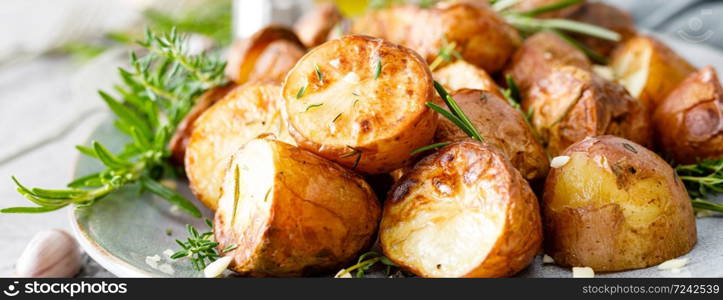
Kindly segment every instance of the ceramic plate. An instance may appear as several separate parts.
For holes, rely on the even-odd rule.
[[[165,253],[179,249],[174,240],[186,238],[185,224],[191,224],[202,230],[209,229],[203,220],[188,216],[169,205],[166,201],[148,193],[139,194],[136,187],[129,187],[110,195],[88,208],[71,210],[71,223],[78,240],[87,253],[101,265],[117,276],[126,277],[199,277],[201,273],[192,269],[188,260],[172,261]],[[698,219],[698,243],[692,252],[684,256],[689,258],[689,264],[678,273],[658,270],[654,267],[646,269],[597,275],[607,277],[723,277],[723,238],[720,234],[723,224],[723,217]],[[723,73],[723,54],[713,49],[660,36],[658,37],[688,58],[697,66],[712,65]],[[108,121],[101,124],[88,140],[98,140],[114,151],[118,151],[129,140],[114,128],[112,122]],[[540,256],[528,268],[518,275],[524,277],[571,277],[570,271],[553,265],[542,265]],[[75,177],[95,172],[103,167],[93,159],[83,156],[78,160]],[[177,186],[179,191],[190,199],[194,199],[187,187],[187,182],[178,181]],[[202,212],[207,218],[211,218],[212,213],[206,209]],[[196,207],[203,207],[199,202],[194,200]]]

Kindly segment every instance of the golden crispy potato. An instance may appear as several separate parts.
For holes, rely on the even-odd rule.
[[[410,151],[431,143],[437,123],[437,114],[426,106],[426,102],[432,100],[435,94],[431,74],[425,62],[413,51],[380,39],[363,36],[349,35],[337,40],[330,41],[312,50],[289,72],[281,92],[286,102],[290,131],[299,146],[345,166],[369,174],[386,173],[403,165],[410,157]]]
[[[393,187],[385,204],[379,233],[381,246],[386,256],[406,270],[423,277],[501,277],[513,275],[526,267],[539,250],[542,242],[542,227],[537,199],[527,183],[501,152],[486,144],[469,140],[454,143],[423,159]]]
[[[501,150],[525,179],[532,180],[544,178],[547,174],[549,166],[549,162],[544,149],[539,143],[521,113],[510,106],[507,101],[489,92],[476,90],[464,89],[455,92],[452,96],[480,133],[485,141]],[[444,142],[461,140],[470,138],[456,125],[440,115],[440,121],[435,136],[435,142]]]
[[[173,136],[169,142],[168,148],[171,150],[171,158],[173,162],[183,167],[186,149],[193,129],[193,124],[204,111],[223,98],[227,94],[237,86],[233,81],[222,86],[215,87],[207,91],[199,97],[191,110],[190,110],[179,124]]]
[[[571,146],[562,155],[569,157],[569,161],[561,167],[552,169],[546,181],[543,199],[543,211],[545,227],[545,250],[560,266],[590,267],[596,271],[616,271],[648,267],[682,255],[690,251],[696,242],[696,226],[691,202],[683,184],[669,165],[654,153],[639,145],[621,138],[610,136],[588,138]]]
[[[487,72],[469,63],[462,60],[457,61],[437,70],[433,72],[434,79],[443,85],[446,89],[454,91],[465,88],[470,89],[475,89],[487,91],[492,93],[499,97],[503,97],[499,87]]]
[[[337,24],[343,20],[343,16],[334,2],[323,2],[317,4],[314,9],[304,14],[294,25],[294,30],[301,41],[305,44],[307,48],[313,48],[325,42],[331,31]]]
[[[647,106],[651,113],[662,100],[691,73],[695,72],[695,68],[683,58],[679,56],[664,44],[650,37],[644,36],[636,36],[621,44],[612,55],[610,64],[618,80],[630,93],[634,97],[638,99]]]
[[[544,7],[556,4],[562,1],[558,0],[522,0],[517,3],[511,7],[511,10],[522,12],[528,12]],[[537,17],[544,18],[565,18],[573,14],[587,3],[578,3],[565,8],[544,13],[537,15]]]
[[[259,276],[297,276],[337,270],[354,259],[373,242],[381,212],[379,203],[371,188],[360,176],[336,164],[307,151],[279,141],[264,139],[254,139],[233,155],[224,178],[219,206],[215,216],[214,231],[219,250],[232,245],[237,245],[237,249],[225,254],[233,257],[230,268],[242,275]]]
[[[653,122],[656,127],[658,142],[666,153],[670,153],[676,162],[683,163],[693,163],[700,159],[723,158],[723,91],[718,77],[714,68],[708,66],[692,74],[677,87],[668,96],[657,108],[653,117]]]
[[[631,38],[636,35],[636,30],[633,18],[629,13],[616,7],[604,3],[596,2],[588,2],[566,17],[569,19],[602,27],[618,33],[621,37],[620,41],[613,41],[601,39],[581,34],[573,34],[573,37],[592,50],[604,56],[609,56],[617,45]]]
[[[286,74],[305,53],[306,49],[304,45],[298,38],[294,32],[284,27],[276,26],[270,26],[260,30],[250,38],[236,41],[229,52],[228,62],[225,70],[228,77],[238,84],[242,84],[248,81],[257,80],[261,81],[266,80],[282,81]]]
[[[649,114],[643,105],[630,96],[622,86],[602,78],[591,72],[570,66],[555,68],[546,76],[536,82],[532,87],[527,98],[523,99],[523,110],[533,109],[532,124],[540,135],[549,153],[554,156],[561,152],[570,145],[587,137],[609,134],[626,138],[647,146],[651,145],[652,126],[650,120]]]
[[[591,70],[591,63],[585,54],[571,45],[556,34],[549,32],[541,32],[530,36],[514,54],[510,62],[505,69],[505,75],[512,76],[520,91],[521,95],[525,98],[529,90],[535,82],[549,73],[553,67],[569,65],[578,67],[587,70]]]
[[[262,134],[272,134],[282,141],[294,143],[289,135],[279,108],[282,104],[279,96],[280,88],[276,83],[253,82],[245,84],[234,89],[222,99],[208,109],[195,121],[191,135],[186,148],[185,161],[185,168],[192,192],[201,202],[212,210],[216,210],[225,171],[228,164],[228,157],[244,144]]]
[[[407,5],[396,5],[385,9],[373,10],[355,20],[352,26],[352,32],[374,36],[411,48],[431,63],[445,46],[454,43],[456,51],[467,61],[491,73],[499,71],[505,64],[516,48],[520,43],[520,38],[516,30],[506,23],[499,15],[486,5],[475,5],[467,3],[439,3],[438,5],[425,9],[413,4]]]

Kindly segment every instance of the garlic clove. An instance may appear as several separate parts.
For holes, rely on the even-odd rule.
[[[226,256],[222,257],[211,263],[204,269],[204,276],[207,278],[212,278],[217,277],[225,271],[232,260],[232,256]]]
[[[81,254],[77,243],[74,238],[64,231],[56,229],[38,232],[28,244],[19,258],[16,264],[16,275],[20,277],[30,277],[34,278],[43,277],[71,277],[75,275],[79,272],[81,265]]]

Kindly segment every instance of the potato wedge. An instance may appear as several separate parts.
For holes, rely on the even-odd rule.
[[[670,166],[653,152],[631,141],[612,136],[588,137],[573,145],[561,154],[570,158],[563,166],[551,170],[546,182],[543,199],[543,212],[545,223],[545,250],[559,266],[590,267],[598,272],[616,271],[648,267],[682,255],[690,251],[696,242],[696,225],[691,202],[683,184]]]
[[[459,60],[433,72],[434,79],[443,85],[447,90],[456,91],[464,88],[469,89],[474,89],[487,91],[492,93],[499,97],[503,97],[499,87],[487,72],[469,63],[462,60]]]
[[[282,93],[286,103],[290,131],[299,146],[352,169],[369,174],[386,173],[403,165],[410,157],[410,151],[431,143],[437,123],[437,114],[425,105],[435,96],[431,74],[425,62],[411,50],[382,40],[365,36],[349,35],[337,40],[330,41],[310,51],[289,73],[283,86]]]
[[[712,66],[708,66],[692,74],[675,89],[669,95],[657,108],[653,116],[653,122],[657,130],[656,135],[664,153],[670,153],[675,161],[681,163],[694,163],[700,159],[723,158],[723,90],[715,70]]]
[[[261,81],[266,80],[272,80],[280,82],[284,79],[285,75],[306,52],[306,48],[293,31],[287,28],[278,26],[270,26],[260,30],[248,39],[240,40],[236,41],[229,52],[227,65],[225,70],[228,77],[238,84],[242,84],[248,81],[257,80]]]
[[[537,199],[527,183],[501,152],[486,144],[469,140],[454,143],[423,159],[393,187],[385,204],[380,229],[380,242],[384,253],[388,258],[408,271],[423,277],[501,277],[513,275],[527,266],[538,252],[542,242],[542,227]]]
[[[254,139],[232,156],[222,187],[222,194],[215,217],[214,232],[219,251],[231,245],[238,245],[236,249],[225,254],[232,257],[230,268],[242,275],[257,276],[303,276],[338,270],[354,259],[373,242],[381,212],[379,203],[371,188],[360,176],[336,164],[307,151],[282,142],[268,139]]]
[[[352,33],[364,34],[382,38],[394,43],[413,49],[430,63],[439,55],[440,49],[452,44],[456,45],[455,49],[466,61],[491,73],[500,71],[514,51],[521,42],[517,31],[505,22],[499,15],[486,5],[477,5],[466,3],[440,3],[430,8],[425,9],[413,4],[407,5],[396,5],[386,9],[374,10],[355,20],[352,26]]]
[[[235,83],[231,82],[221,86],[215,87],[207,91],[199,97],[191,110],[190,110],[179,124],[173,136],[169,142],[168,148],[171,150],[171,158],[173,162],[181,166],[184,166],[185,153],[193,128],[194,123],[202,113],[218,101],[222,99],[232,90],[237,86]]]
[[[586,70],[592,70],[592,65],[586,55],[554,33],[548,32],[541,32],[530,36],[514,54],[510,62],[506,67],[504,73],[512,77],[518,87],[523,98],[528,97],[526,96],[533,84],[550,73],[551,69],[557,66],[564,66],[568,65],[577,67]]]
[[[244,144],[260,135],[267,134],[272,134],[282,141],[293,143],[284,124],[280,110],[281,101],[279,95],[280,88],[278,84],[265,82],[253,82],[235,88],[221,100],[208,109],[196,120],[186,149],[185,160],[185,168],[192,192],[201,202],[212,210],[216,210],[225,171],[228,164],[228,157]]]
[[[610,64],[618,80],[630,93],[634,97],[640,100],[652,113],[660,102],[691,73],[695,72],[695,68],[671,49],[662,43],[650,37],[641,35],[632,38],[619,46],[612,54]]]
[[[555,68],[546,76],[536,82],[532,87],[527,98],[523,99],[523,108],[525,112],[531,108],[533,113],[531,122],[541,137],[550,155],[556,156],[570,145],[587,137],[609,134],[626,138],[647,146],[651,145],[652,127],[649,114],[644,106],[629,95],[622,86],[607,80],[591,72],[570,66]]]
[[[636,30],[633,17],[627,12],[616,7],[604,3],[596,2],[586,2],[568,16],[569,19],[602,27],[618,33],[621,37],[620,41],[613,41],[601,39],[581,34],[574,34],[573,37],[592,50],[606,57],[610,55],[617,45],[635,36]]]
[[[537,140],[521,113],[510,106],[507,101],[489,92],[476,90],[463,89],[451,94],[455,100],[487,142],[501,150],[525,179],[530,180],[542,179],[546,176],[549,168],[549,162],[544,149]],[[440,115],[440,121],[435,136],[435,142],[445,142],[470,139],[457,125]]]
[[[320,2],[322,3],[317,3],[314,9],[304,14],[294,25],[294,30],[300,39],[307,48],[313,48],[325,42],[331,31],[337,24],[343,20],[343,16],[334,2]]]

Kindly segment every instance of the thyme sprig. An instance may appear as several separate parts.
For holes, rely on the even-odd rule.
[[[183,249],[176,252],[169,257],[172,259],[189,258],[195,270],[201,271],[210,263],[218,259],[221,254],[231,251],[237,248],[237,245],[233,244],[228,246],[221,250],[220,255],[216,249],[219,243],[214,241],[212,238],[213,234],[213,225],[207,218],[205,222],[212,230],[208,232],[199,233],[197,229],[191,225],[185,225],[189,236],[185,242],[178,240],[175,242]]]
[[[187,199],[158,181],[165,177],[175,177],[178,171],[168,161],[171,152],[166,147],[177,126],[192,107],[198,95],[208,89],[225,83],[223,72],[225,63],[208,54],[190,55],[186,49],[186,38],[175,30],[160,35],[146,30],[146,40],[138,43],[147,51],[141,58],[134,51],[130,56],[130,69],[120,68],[119,73],[123,84],[114,87],[119,98],[99,90],[99,94],[116,116],[114,125],[132,140],[116,155],[98,142],[92,142],[91,147],[77,146],[80,152],[96,159],[106,166],[104,170],[78,178],[67,184],[68,189],[54,190],[26,187],[13,177],[18,192],[38,207],[16,207],[1,209],[1,213],[39,213],[57,210],[72,204],[79,206],[89,206],[111,193],[131,184],[138,184],[142,188],[167,200],[192,216],[201,217],[200,211]]]
[[[723,158],[721,159],[713,159],[703,160],[695,164],[681,165],[677,166],[675,170],[677,174],[684,183],[692,201],[693,207],[700,209],[710,210],[719,212],[723,212],[723,205],[714,202],[702,200],[708,196],[723,193]]]
[[[380,263],[386,267],[386,271],[387,277],[391,272],[391,268],[397,268],[398,266],[390,260],[384,256],[374,251],[370,251],[361,255],[358,259],[356,264],[349,267],[340,271],[335,277],[344,277],[352,274],[356,270],[355,277],[360,278],[364,278],[368,270],[372,267],[378,263]]]

